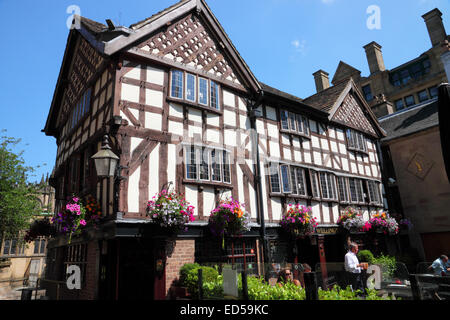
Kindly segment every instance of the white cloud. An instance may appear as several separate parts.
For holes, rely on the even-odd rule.
[[[295,51],[300,53],[304,55],[306,54],[306,48],[307,50],[306,44],[306,40],[300,40],[296,39],[291,42],[291,44],[295,49]]]

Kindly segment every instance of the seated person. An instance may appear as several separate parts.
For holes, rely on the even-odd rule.
[[[450,268],[448,264],[448,258],[446,255],[442,255],[432,263],[431,268],[436,276],[446,276],[450,274]]]
[[[285,283],[289,281],[291,281],[291,270],[289,269],[282,269],[279,273],[278,279],[278,283],[279,285]]]

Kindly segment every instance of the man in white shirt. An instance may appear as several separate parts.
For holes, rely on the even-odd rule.
[[[364,287],[362,281],[361,275],[361,271],[365,264],[360,264],[356,254],[358,253],[358,245],[352,241],[349,246],[349,250],[345,257],[345,270],[349,279],[349,282],[352,286],[353,290],[361,290],[364,294]]]

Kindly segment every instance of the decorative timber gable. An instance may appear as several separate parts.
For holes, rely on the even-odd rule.
[[[223,47],[206,28],[199,17],[195,13],[190,13],[169,26],[164,28],[137,46],[137,50],[144,54],[150,54],[167,60],[185,65],[215,76],[223,81],[227,80],[237,85],[241,84],[231,66],[219,48]]]
[[[340,107],[338,108],[333,117],[332,120],[337,122],[344,123],[349,126],[360,131],[369,133],[372,135],[377,135],[372,125],[367,118],[357,100],[353,94],[349,93],[344,99]]]
[[[96,72],[104,61],[103,57],[99,54],[97,50],[92,47],[83,37],[79,36],[75,47],[73,56],[68,74],[66,78],[66,87],[65,87],[61,104],[61,108],[58,115],[56,123],[56,127],[59,127],[66,122],[72,109],[76,104],[93,79]]]

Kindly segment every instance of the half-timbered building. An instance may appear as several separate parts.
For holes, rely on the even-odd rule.
[[[57,209],[62,208],[67,195],[94,196],[102,207],[102,221],[97,228],[89,228],[69,244],[64,236],[54,239],[49,244],[48,291],[66,298],[102,299],[165,298],[182,265],[188,262],[225,262],[235,264],[251,273],[264,274],[263,262],[301,261],[313,264],[328,258],[340,261],[343,242],[336,238],[336,223],[342,209],[350,205],[361,209],[368,220],[370,214],[383,207],[378,141],[384,133],[352,79],[305,99],[300,99],[259,82],[248,67],[207,5],[203,0],[182,0],[171,7],[129,27],[115,26],[108,20],[108,26],[77,16],[70,34],[44,133],[56,137],[58,149],[52,182],[56,189]],[[147,201],[160,191],[172,187],[195,207],[196,220],[190,223],[188,231],[169,238],[150,223],[146,213]],[[238,239],[228,239],[224,246],[208,232],[207,219],[220,200],[230,196],[244,204],[251,217],[251,230]],[[300,203],[310,207],[320,224],[316,235],[292,244],[280,232],[279,222],[289,203]],[[119,158],[118,172],[114,178],[97,178],[92,156],[101,148],[104,135],[109,136],[109,145]],[[77,264],[82,267],[82,289],[71,291],[58,284],[64,277],[64,265]]]

